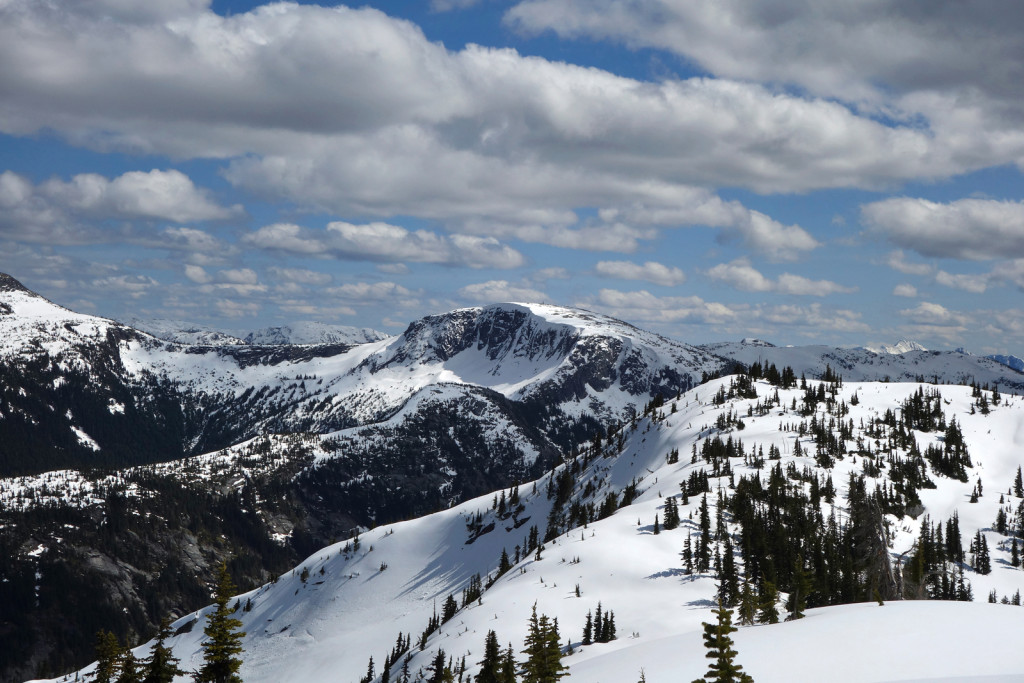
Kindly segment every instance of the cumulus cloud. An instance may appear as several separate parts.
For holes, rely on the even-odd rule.
[[[751,265],[748,259],[738,259],[728,263],[719,264],[707,270],[706,275],[713,280],[743,291],[758,292],[772,292],[795,295],[826,296],[837,293],[852,293],[857,288],[847,287],[828,280],[814,280],[785,272],[775,280],[769,279]]]
[[[471,44],[458,52],[429,41],[418,27],[375,10],[278,3],[224,18],[198,3],[176,3],[172,21],[165,12],[140,12],[131,19],[84,8],[89,3],[10,0],[0,10],[0,84],[6,97],[0,111],[0,131],[22,135],[46,129],[93,148],[232,159],[226,178],[247,189],[319,208],[385,217],[402,214],[448,219],[482,216],[548,225],[525,209],[554,215],[575,207],[610,206],[640,199],[668,205],[671,194],[696,186],[742,186],[762,192],[806,191],[824,187],[875,187],[910,178],[947,176],[968,167],[928,131],[912,126],[891,127],[831,100],[802,97],[742,80],[698,78],[647,83],[601,71]],[[756,216],[749,232],[755,239],[764,229]],[[1000,158],[1015,159],[1011,144]]]
[[[862,319],[862,314],[852,310],[828,308],[816,303],[808,306],[784,305],[774,306],[710,302],[696,296],[680,297],[672,296],[658,297],[645,290],[627,292],[611,289],[601,289],[595,300],[582,303],[620,318],[661,326],[681,324],[711,325],[720,330],[736,330],[745,335],[756,329],[767,333],[784,332],[791,335],[795,329],[802,334],[820,339],[821,331],[865,334],[871,329]]]
[[[1011,258],[1024,258],[1024,202],[977,199],[963,199],[948,203],[940,203],[918,198],[899,197],[864,205],[861,209],[864,222],[874,230],[898,246],[915,251],[926,256],[972,260]]]
[[[598,294],[598,306],[618,317],[649,322],[686,322],[704,324],[718,324],[734,320],[745,307],[732,307],[716,302],[707,302],[696,296],[681,297],[677,296],[658,297],[645,290],[627,292],[611,289],[601,289]]]
[[[311,256],[386,262],[422,262],[474,268],[514,268],[525,264],[525,259],[521,253],[491,237],[455,234],[445,235],[425,230],[411,231],[399,226],[380,222],[360,225],[337,221],[329,223],[324,231],[315,231],[292,224],[275,224],[263,227],[245,236],[243,242],[254,247]]]
[[[940,304],[922,301],[914,308],[901,310],[900,315],[917,324],[922,325],[947,326],[963,326],[967,321],[967,317],[949,310]]]
[[[189,264],[185,266],[184,271],[185,275],[190,281],[201,284],[206,284],[212,282],[213,280],[212,276],[201,266]]]
[[[604,209],[598,213],[603,220],[610,223],[623,222],[635,225],[652,225],[669,227],[701,225],[722,228],[722,241],[735,240],[752,250],[775,260],[791,260],[822,245],[799,225],[785,225],[760,212],[749,209],[736,200],[726,201],[708,191],[692,188],[682,192],[677,192],[671,204],[637,203],[624,207]]]
[[[929,264],[913,263],[907,261],[904,252],[897,250],[886,255],[882,262],[891,268],[901,273],[909,275],[925,276],[930,275],[935,271],[935,267]]]
[[[642,280],[665,286],[673,286],[681,284],[687,279],[681,269],[664,265],[658,262],[650,261],[640,264],[628,261],[599,261],[594,268],[597,274],[606,277],[631,280]]]
[[[506,22],[524,32],[535,33],[550,29],[562,36],[617,40],[632,47],[659,47],[684,56],[716,75],[742,79],[795,84],[822,95],[871,102],[922,91],[945,93],[973,92],[994,101],[1018,104],[1024,89],[1024,69],[1019,36],[1024,27],[1020,13],[1004,11],[997,3],[980,1],[934,4],[882,0],[868,4],[852,0],[835,0],[824,5],[810,6],[802,0],[784,0],[767,4],[753,0],[712,1],[656,0],[640,3],[629,0],[593,0],[584,4],[567,0],[523,0],[506,14]]]
[[[377,282],[371,283],[360,282],[356,283],[347,283],[339,286],[328,288],[324,290],[327,295],[352,302],[376,302],[413,296],[413,292],[402,286],[392,282]]]
[[[915,298],[919,295],[917,289],[914,285],[903,283],[905,284],[900,284],[894,287],[893,294],[894,296],[898,296],[910,298]]]
[[[286,268],[273,266],[268,269],[274,276],[281,280],[306,285],[323,286],[329,284],[332,280],[332,276],[328,274],[301,268]]]
[[[547,295],[543,292],[528,286],[519,285],[503,280],[493,280],[485,282],[467,285],[458,290],[459,296],[465,300],[484,304],[506,302],[539,303],[548,300]]]
[[[150,276],[121,274],[92,280],[91,286],[97,290],[108,291],[112,290],[117,293],[126,295],[134,299],[144,296],[153,288],[160,284]]]
[[[941,270],[936,272],[935,279],[937,283],[952,288],[972,293],[984,293],[988,288],[993,276],[986,274],[977,275],[971,274],[953,274]]]
[[[154,220],[181,223],[196,221],[220,220],[241,214],[241,206],[223,207],[211,199],[208,192],[195,186],[189,177],[176,170],[154,170],[147,172],[128,172],[112,179],[96,174],[77,174],[68,181],[54,178],[37,185],[21,175],[6,170],[0,175],[0,231],[22,241],[68,244],[100,242],[111,238],[96,226],[104,221]],[[173,228],[164,231],[163,235],[168,247],[201,250],[208,247],[212,238],[198,230],[190,228]],[[136,237],[140,241],[147,241],[146,237]]]

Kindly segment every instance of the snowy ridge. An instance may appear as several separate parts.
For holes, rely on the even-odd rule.
[[[1024,373],[1024,360],[1014,355],[990,355],[989,358],[1020,372]]]
[[[1022,613],[1018,607],[981,604],[990,590],[1007,597],[1024,587],[1024,572],[1010,565],[1009,539],[992,528],[1004,496],[1011,511],[1022,501],[1009,493],[1024,445],[1024,400],[1006,396],[986,413],[974,409],[979,398],[967,387],[845,382],[837,395],[854,427],[845,455],[826,468],[815,459],[812,440],[794,429],[804,419],[828,420],[821,406],[810,416],[789,409],[805,395],[801,389],[779,389],[779,404],[762,414],[758,407],[777,390],[763,382],[754,383],[758,398],[717,399],[735,380],[729,377],[700,386],[625,430],[582,459],[569,501],[598,501],[635,483],[636,499],[610,516],[563,532],[545,546],[539,558],[530,553],[428,638],[422,652],[416,641],[430,616],[449,593],[457,596],[475,574],[493,577],[500,553],[522,545],[532,524],[543,529],[554,504],[546,492],[569,463],[536,482],[517,487],[522,508],[496,508],[497,493],[422,518],[372,529],[360,535],[360,543],[342,542],[316,552],[277,581],[238,597],[246,635],[243,677],[248,683],[291,681],[359,681],[370,653],[379,665],[401,631],[412,635],[411,672],[424,671],[439,646],[458,660],[463,654],[473,674],[488,629],[520,651],[531,607],[558,620],[563,638],[577,651],[564,659],[574,680],[607,683],[636,680],[642,667],[649,682],[690,680],[705,671],[699,624],[708,619],[718,583],[712,573],[685,573],[679,553],[687,536],[696,537],[699,495],[682,502],[679,485],[709,465],[687,455],[715,436],[741,438],[748,449],[778,447],[780,467],[830,476],[838,492],[833,506],[822,500],[822,512],[845,524],[847,481],[873,461],[859,450],[873,439],[864,431],[919,392],[940,391],[943,412],[958,423],[973,460],[962,482],[925,467],[936,488],[919,489],[924,514],[936,521],[957,512],[965,540],[980,531],[991,549],[993,572],[984,575],[965,567],[975,603],[905,602],[870,603],[809,610],[803,621],[741,628],[736,637],[739,663],[759,682],[824,680],[837,682],[978,680],[982,675],[1024,680],[1024,658],[1017,644]],[[173,645],[186,670],[199,666],[203,619],[209,608],[177,620]],[[580,635],[586,615],[599,602],[614,613],[619,636],[614,642],[581,647]],[[923,518],[887,516],[893,560],[909,561]],[[679,503],[682,525],[654,534],[654,515],[664,516],[668,496]],[[758,465],[738,456],[729,463],[736,479],[756,474]],[[942,432],[913,431],[920,449],[941,442]],[[711,477],[708,499],[715,517],[715,490],[729,487],[729,476]],[[870,485],[890,485],[888,468],[866,478]],[[985,493],[973,504],[969,500],[979,478]],[[741,415],[745,427],[718,427]],[[666,459],[673,449],[682,455],[677,464]],[[797,441],[803,443],[803,455],[795,455]],[[738,529],[726,516],[732,535]]]
[[[391,336],[373,329],[306,321],[293,323],[288,325],[268,327],[248,333],[244,338],[245,343],[253,345],[309,344],[347,344],[352,345],[379,341]]]
[[[122,320],[124,324],[163,340],[183,345],[202,346],[226,346],[244,344],[243,340],[236,336],[191,322],[158,318],[150,318],[144,319],[135,317]]]
[[[840,348],[817,345],[785,347],[752,345],[734,342],[721,342],[699,346],[703,350],[748,365],[757,362],[776,365],[780,370],[786,366],[791,366],[799,377],[803,373],[809,378],[822,376],[828,366],[848,381],[891,381],[896,382],[935,381],[942,383],[966,385],[972,383],[998,385],[1001,390],[1024,395],[1024,374],[990,358],[975,356],[955,351],[906,350],[899,353],[880,353],[864,348]]]

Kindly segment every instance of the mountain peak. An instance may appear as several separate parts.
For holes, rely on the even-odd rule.
[[[914,351],[927,351],[926,347],[915,341],[905,339],[901,339],[894,345],[883,344],[878,347],[864,347],[868,350],[881,355],[898,355]]]
[[[14,277],[8,274],[0,272],[0,292],[15,292],[13,291],[24,292],[30,294],[35,294]]]

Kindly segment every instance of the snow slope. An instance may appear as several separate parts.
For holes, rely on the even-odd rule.
[[[695,533],[696,495],[681,510],[681,527],[654,535],[652,521],[692,472],[707,465],[686,458],[692,446],[716,435],[719,415],[744,414],[745,428],[728,432],[748,446],[779,446],[782,464],[816,469],[814,457],[792,455],[798,433],[781,427],[801,421],[787,406],[804,392],[780,389],[781,406],[760,417],[745,410],[775,391],[763,382],[755,385],[761,399],[734,399],[716,406],[711,399],[732,380],[725,378],[698,387],[662,409],[655,419],[642,418],[623,435],[621,451],[613,438],[575,479],[575,498],[591,485],[595,502],[635,481],[639,493],[634,502],[607,518],[566,532],[546,545],[539,560],[531,553],[429,638],[423,652],[415,644],[428,619],[451,592],[457,596],[475,574],[493,572],[503,548],[511,555],[534,523],[543,531],[552,504],[545,492],[552,475],[519,487],[523,510],[503,516],[493,509],[494,496],[485,496],[430,516],[365,531],[357,549],[350,541],[326,547],[271,584],[238,597],[252,609],[238,611],[247,633],[242,677],[249,683],[280,682],[358,681],[370,655],[380,663],[400,632],[413,635],[411,671],[423,670],[439,647],[457,660],[464,654],[472,672],[481,656],[485,634],[495,629],[500,641],[521,650],[531,607],[558,620],[563,640],[571,640],[576,653],[566,657],[572,680],[602,683],[638,680],[643,667],[647,681],[687,681],[705,673],[700,622],[708,620],[716,588],[713,575],[685,575],[679,558],[685,535]],[[988,416],[974,410],[970,387],[941,386],[943,409],[959,423],[974,461],[966,483],[929,472],[937,488],[920,490],[926,513],[937,521],[958,510],[964,541],[981,529],[992,551],[993,573],[984,576],[967,569],[975,603],[891,602],[812,609],[803,621],[743,628],[735,635],[740,662],[759,682],[1024,681],[1024,653],[1018,642],[1024,611],[1014,606],[982,604],[990,590],[1007,597],[1024,587],[1024,572],[1010,566],[1006,538],[992,530],[992,522],[1024,454],[1024,400],[1007,396]],[[921,385],[846,382],[840,392],[855,426],[895,409]],[[210,608],[178,619],[173,644],[186,669],[200,664],[203,617]],[[615,614],[619,638],[611,643],[579,647],[585,615],[598,603]],[[834,511],[842,524],[848,474],[861,472],[863,458],[850,453],[829,470],[838,490]],[[911,551],[921,519],[889,517],[894,560]],[[736,477],[753,474],[754,468],[737,457],[731,464]],[[979,477],[986,489],[978,503],[967,502]],[[916,432],[921,449],[938,438],[936,433]],[[678,465],[665,460],[671,448],[682,453]],[[472,533],[470,524],[479,514],[481,533]],[[712,482],[712,490],[728,484],[728,477]]]

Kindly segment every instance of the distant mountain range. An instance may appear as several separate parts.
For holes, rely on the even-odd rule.
[[[287,325],[268,327],[246,333],[228,334],[209,327],[183,321],[154,318],[148,319],[130,318],[121,322],[161,339],[179,344],[199,346],[250,345],[284,345],[337,344],[352,345],[380,341],[389,335],[369,328],[360,328],[309,321],[292,323]]]

